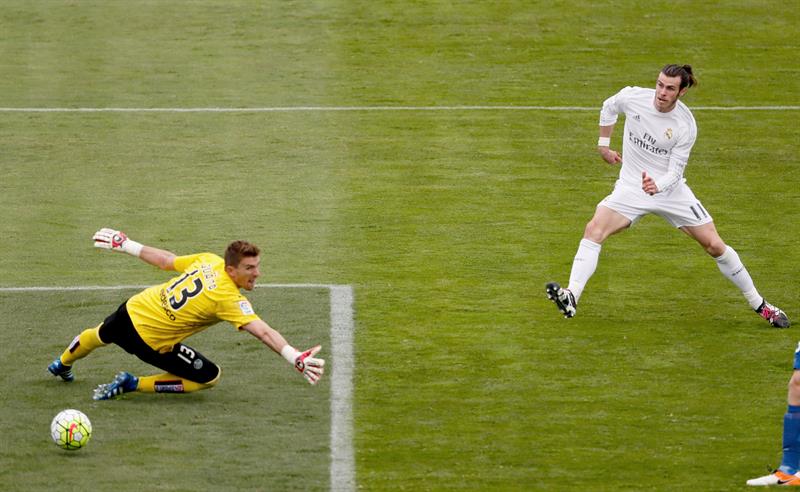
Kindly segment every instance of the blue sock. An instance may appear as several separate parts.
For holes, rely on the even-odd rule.
[[[793,474],[797,472],[800,467],[800,406],[792,406],[790,405],[787,412],[784,416],[783,439],[783,455],[781,464],[779,470],[789,474]]]

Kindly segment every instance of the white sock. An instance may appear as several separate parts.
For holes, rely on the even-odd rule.
[[[741,291],[751,306],[754,310],[758,309],[762,303],[763,299],[755,287],[751,277],[734,249],[727,245],[725,252],[721,256],[714,258],[722,274],[734,283]]]
[[[593,274],[597,266],[599,256],[601,249],[601,245],[585,238],[580,241],[579,247],[574,258],[570,276],[568,288],[574,296],[577,304],[586,284]]]

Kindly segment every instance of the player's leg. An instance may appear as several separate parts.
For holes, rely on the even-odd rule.
[[[111,323],[107,320],[100,328],[99,335],[103,343],[114,343],[140,359],[168,372],[158,376],[138,378],[132,374],[124,371],[117,374],[111,383],[99,385],[94,391],[93,398],[97,400],[109,399],[124,393],[136,391],[149,392],[158,390],[188,392],[213,386],[219,378],[220,370],[215,364],[192,349],[181,344],[176,345],[173,351],[165,354],[160,353],[152,348],[143,340],[134,326],[127,311],[127,307],[124,303],[118,310]]]
[[[600,203],[597,207],[594,215],[585,228],[584,234],[573,260],[568,287],[564,290],[557,282],[551,282],[546,285],[547,296],[553,301],[564,316],[568,318],[575,315],[577,303],[588,281],[596,270],[602,243],[610,236],[632,225],[632,219]]]
[[[796,352],[795,359],[795,368],[788,384],[787,412],[784,416],[783,439],[783,455],[780,470],[790,474],[797,473],[800,469],[800,363],[800,352]]]
[[[707,253],[713,257],[721,273],[739,288],[753,310],[769,322],[772,326],[784,328],[790,325],[788,318],[783,311],[767,302],[758,292],[748,271],[735,250],[723,242],[718,233],[713,222],[709,222],[704,224],[695,226],[683,226],[679,228],[699,243]]]
[[[142,377],[137,377],[127,372],[120,372],[111,383],[101,385],[96,388],[92,397],[96,400],[103,400],[112,398],[121,394],[135,391],[149,393],[183,393],[192,392],[209,388],[217,384],[221,375],[221,369],[213,362],[192,348],[183,344],[176,344],[172,351],[167,353],[159,353],[148,346],[138,335],[135,330],[124,340],[124,348],[135,355],[143,361],[168,372],[160,374]]]
[[[794,370],[788,385],[787,410],[783,420],[783,434],[782,438],[783,448],[781,466],[771,474],[746,481],[748,485],[755,486],[784,485],[800,485],[800,478],[797,474],[800,469],[800,344],[798,344],[794,360]]]
[[[120,325],[131,324],[124,302],[117,310],[106,318],[103,323],[93,328],[86,329],[77,336],[73,340],[60,356],[48,366],[48,370],[54,375],[59,376],[65,381],[71,381],[75,379],[72,370],[72,366],[76,361],[85,357],[97,348],[101,347],[113,342],[114,334],[118,329]]]
[[[96,348],[107,345],[100,340],[98,333],[101,324],[93,328],[86,329],[74,338],[73,340],[59,357],[54,360],[48,367],[49,372],[55,376],[59,376],[65,381],[69,382],[74,380],[74,375],[72,369],[74,362],[88,355]]]
[[[102,324],[95,327],[87,329],[74,338],[72,342],[62,354],[60,357],[61,362],[67,366],[71,366],[76,361],[85,357],[97,348],[107,345],[100,339],[99,332]]]
[[[149,376],[139,378],[137,391],[148,393],[187,393],[210,388],[216,385],[221,375],[221,369],[215,378],[205,383],[201,383],[182,378],[169,373],[165,373]]]
[[[166,373],[139,378],[137,391],[143,392],[174,393],[186,393],[210,388],[217,384],[221,375],[221,369],[213,362],[194,349],[186,345],[179,343],[168,354],[159,354],[156,360],[151,359],[147,362],[169,372]]]
[[[580,244],[573,261],[568,288],[574,295],[577,302],[582,294],[586,284],[596,269],[602,244],[608,237],[630,227],[632,220],[619,212],[600,204],[596,209],[594,216],[587,224]]]
[[[658,213],[699,243],[708,254],[714,258],[721,273],[738,287],[754,311],[775,327],[788,327],[790,323],[784,312],[766,301],[758,292],[748,271],[743,264],[736,251],[725,243],[720,237],[716,229],[711,216],[697,199],[689,187],[684,184],[679,188],[673,191],[667,199],[658,202]]]
[[[112,398],[124,393],[134,392],[155,393],[187,393],[210,388],[217,384],[221,375],[221,369],[212,363],[208,365],[209,371],[213,365],[216,369],[216,375],[213,379],[203,382],[194,381],[185,377],[181,377],[168,373],[141,377],[137,377],[130,373],[124,371],[117,374],[111,383],[98,386],[94,392],[93,399],[98,400],[104,400]]]

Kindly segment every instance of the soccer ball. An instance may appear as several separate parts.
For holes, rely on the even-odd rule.
[[[92,428],[90,420],[85,414],[78,410],[72,409],[67,409],[58,413],[51,422],[51,436],[56,445],[66,450],[76,450],[81,448],[87,444],[91,436]]]

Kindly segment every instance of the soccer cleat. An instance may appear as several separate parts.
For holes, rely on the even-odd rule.
[[[48,371],[54,376],[60,377],[66,382],[70,382],[74,380],[74,375],[72,371],[72,366],[66,366],[61,362],[60,358],[56,358],[48,367]]]
[[[790,322],[786,314],[780,309],[770,304],[764,299],[760,307],[756,311],[760,316],[769,322],[771,326],[779,328],[787,328],[790,326]]]
[[[746,484],[750,486],[770,486],[774,485],[785,486],[800,486],[800,475],[796,474],[788,474],[776,469],[773,473],[757,478],[747,480]]]
[[[546,284],[546,291],[549,299],[553,301],[564,316],[566,318],[572,318],[576,313],[576,302],[573,294],[567,289],[562,289],[558,283],[553,282]]]
[[[105,400],[110,399],[127,392],[135,391],[138,386],[138,378],[127,372],[124,371],[117,374],[112,382],[108,384],[101,384],[94,390],[93,399],[96,400]]]

